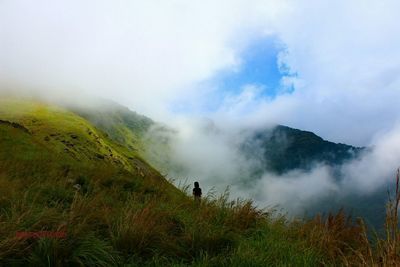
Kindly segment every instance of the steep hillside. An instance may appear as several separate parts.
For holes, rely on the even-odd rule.
[[[14,263],[25,267],[28,261],[34,266],[69,264],[66,260],[77,263],[85,258],[84,253],[73,260],[74,246],[101,246],[107,250],[106,235],[98,233],[109,228],[109,234],[117,234],[118,226],[123,218],[119,217],[132,205],[146,205],[148,199],[160,199],[161,203],[165,201],[180,201],[186,199],[185,195],[168,182],[134,152],[114,142],[84,119],[62,108],[34,100],[18,100],[14,98],[2,98],[0,102],[0,238],[0,265]],[[54,244],[52,240],[41,239],[34,243],[35,238],[21,239],[16,238],[17,232],[62,231],[68,232],[68,238]],[[44,262],[47,256],[40,254],[43,246],[54,246],[54,253],[63,253],[63,255],[50,255],[52,262]],[[37,259],[28,258],[23,256],[28,251],[34,254]],[[104,259],[108,262],[113,261],[109,254],[105,254]],[[114,237],[115,242],[122,237]]]
[[[143,151],[142,139],[147,132],[154,123],[151,119],[132,111],[125,107],[110,101],[103,100],[101,103],[96,106],[89,107],[75,106],[70,107],[70,109],[78,114],[106,133],[107,133],[110,138],[116,142],[130,149],[130,150]]]
[[[94,99],[95,104],[87,105],[66,105],[66,108],[78,114],[102,131],[111,139],[115,142],[138,154],[151,164],[164,172],[174,164],[170,159],[170,137],[174,138],[177,134],[175,130],[169,127],[156,122],[149,118],[139,114],[113,101]]]
[[[26,165],[32,167],[33,175],[35,175],[35,165],[48,164],[54,163],[68,175],[70,166],[78,165],[91,167],[100,166],[106,166],[112,168],[120,169],[135,175],[142,176],[155,182],[165,183],[163,178],[153,169],[144,162],[137,154],[126,148],[113,142],[84,119],[73,113],[58,107],[34,101],[24,101],[12,99],[2,99],[0,105],[1,149],[0,154],[1,164],[10,166],[1,168],[4,172],[14,164]],[[13,176],[20,172],[29,171],[26,167],[19,169],[16,165],[12,172]],[[57,166],[52,166],[51,171]]]

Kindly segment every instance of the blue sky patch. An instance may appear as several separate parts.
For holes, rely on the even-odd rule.
[[[291,88],[282,88],[281,81],[282,77],[287,76],[294,76],[283,68],[279,68],[278,61],[278,57],[281,52],[285,52],[285,48],[278,38],[271,36],[262,38],[258,39],[249,44],[244,50],[240,52],[240,64],[234,68],[222,70],[208,80],[204,81],[198,85],[199,91],[202,88],[214,88],[211,94],[206,96],[202,103],[196,103],[197,107],[190,107],[185,103],[174,103],[172,110],[179,113],[187,113],[196,110],[202,112],[212,112],[218,109],[227,97],[237,96],[241,94],[246,86],[253,86],[259,89],[257,95],[258,98],[272,99],[282,93],[290,93],[295,89]]]
[[[280,52],[284,51],[283,45],[278,42],[277,38],[271,37],[267,37],[252,42],[240,55],[241,64],[237,70],[223,70],[210,80],[210,83],[215,85],[222,94],[226,93],[231,94],[239,94],[241,91],[243,86],[251,84],[263,88],[262,96],[272,98],[279,94],[280,88],[280,81],[282,77],[289,74],[286,72],[282,73],[278,65],[278,56]]]

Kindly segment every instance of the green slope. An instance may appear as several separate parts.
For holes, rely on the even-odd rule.
[[[55,231],[61,228],[66,228],[71,237],[67,242],[75,242],[84,246],[89,239],[94,242],[88,245],[104,244],[104,236],[94,237],[99,230],[114,214],[118,219],[118,214],[131,204],[144,204],[146,199],[155,198],[172,201],[186,197],[136,154],[130,150],[113,142],[84,119],[62,108],[32,100],[17,100],[13,98],[0,100],[0,209],[0,267],[7,260],[19,262],[25,252],[32,244],[32,240],[15,240],[17,231]],[[98,208],[102,211],[107,208],[110,214],[96,222],[93,217]],[[84,205],[77,208],[80,218],[74,218],[72,212],[75,205]],[[85,229],[74,229],[81,224],[88,232],[81,232]],[[126,201],[138,197],[137,201]],[[73,253],[73,247],[70,247],[69,253]],[[109,224],[110,229],[117,226]],[[91,207],[83,207],[91,203]],[[19,264],[24,265],[25,259]],[[78,238],[79,233],[82,237]]]
[[[114,142],[84,119],[77,115],[62,108],[34,101],[26,101],[11,99],[1,99],[0,104],[1,148],[0,153],[1,164],[10,166],[19,164],[29,166],[29,168],[13,168],[12,175],[27,171],[32,168],[32,176],[36,174],[34,170],[43,164],[54,164],[62,166],[71,166],[78,165],[93,168],[100,166],[106,166],[111,168],[120,169],[135,175],[159,182],[165,183],[164,179],[153,169],[148,165],[134,152]],[[3,167],[1,170],[5,171],[9,168]],[[48,170],[54,170],[54,166]]]
[[[138,156],[136,152],[113,141],[82,117],[65,109],[34,100],[18,100],[14,98],[0,99],[0,266],[224,266],[307,265],[312,266],[322,262],[323,249],[310,247],[311,242],[306,242],[285,225],[285,221],[273,221],[265,214],[253,207],[250,202],[238,201],[233,203],[222,197],[218,199],[205,199],[201,206],[196,206],[186,194],[172,186],[155,170]],[[64,232],[66,237],[19,237],[18,232]]]
[[[71,110],[75,112],[106,133],[107,133],[110,138],[116,142],[130,149],[143,152],[144,148],[142,142],[143,138],[152,125],[156,124],[151,119],[132,111],[125,107],[113,102],[103,100],[97,109],[97,107],[72,107]]]
[[[145,116],[139,114],[113,101],[96,99],[96,104],[90,105],[70,105],[66,108],[81,116],[106,134],[110,139],[132,151],[136,152],[153,166],[165,172],[174,165],[170,158],[171,153],[169,136],[173,136],[177,132],[167,126],[160,124]]]

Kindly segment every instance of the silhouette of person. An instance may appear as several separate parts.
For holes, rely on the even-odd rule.
[[[194,182],[193,195],[196,202],[197,203],[199,204],[201,200],[202,192],[201,187],[200,189],[199,184],[198,182]]]

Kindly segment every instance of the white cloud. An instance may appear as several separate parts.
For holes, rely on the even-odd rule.
[[[393,123],[398,117],[396,110],[400,96],[400,78],[398,74],[400,70],[400,38],[396,12],[400,7],[400,3],[396,1],[295,1],[291,2],[291,11],[278,25],[280,36],[289,49],[283,60],[293,71],[297,72],[303,84],[293,96],[300,102],[300,106],[293,110],[294,115],[286,120],[288,124],[315,131],[329,139],[361,145],[367,144],[375,132],[384,128],[391,128]]]
[[[400,128],[397,124],[394,128],[387,132],[381,133],[377,135],[377,139],[371,151],[360,159],[343,166],[343,173],[346,175],[342,183],[342,187],[348,192],[367,193],[371,193],[380,188],[387,185],[389,181],[393,185],[396,170],[400,167]]]
[[[339,192],[339,188],[335,183],[329,171],[329,168],[325,166],[318,166],[310,171],[304,171],[294,170],[282,176],[266,173],[255,184],[250,194],[263,206],[278,206],[293,214],[301,215],[310,204],[318,202],[319,200],[332,194],[336,194]]]

